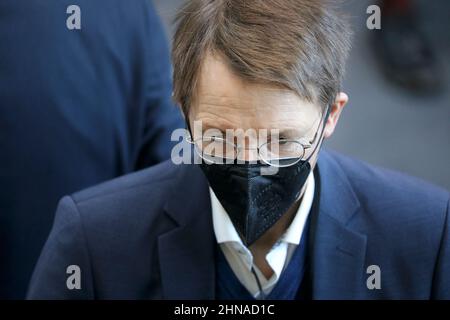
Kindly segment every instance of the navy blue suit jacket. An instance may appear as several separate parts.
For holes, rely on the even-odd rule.
[[[0,248],[0,298],[24,298],[32,272],[50,230],[58,200],[65,195],[167,159],[170,155],[170,135],[172,130],[183,125],[179,113],[171,101],[171,77],[169,54],[162,27],[149,0],[77,0],[69,1],[53,0],[37,1],[0,0]],[[74,4],[81,8],[81,30],[70,30],[66,27],[67,7]]]
[[[59,298],[64,299],[120,299],[213,299],[215,290],[214,259],[215,242],[207,181],[197,165],[175,165],[168,161],[149,169],[122,177],[64,198],[60,202],[53,228],[41,256],[30,285],[28,298],[35,299]],[[311,222],[312,243],[309,254],[311,262],[310,276],[312,299],[439,299],[450,298],[450,257],[449,192],[392,171],[375,168],[362,162],[322,150],[318,163],[321,187],[319,212]],[[78,265],[81,270],[81,290],[69,290],[66,285],[68,265]],[[367,268],[371,265],[379,265],[381,273],[381,290],[368,290],[367,285]]]

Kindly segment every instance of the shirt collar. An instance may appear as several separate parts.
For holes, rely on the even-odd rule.
[[[311,170],[306,183],[305,191],[298,209],[294,218],[289,227],[280,239],[281,241],[297,245],[299,244],[303,232],[304,226],[313,202],[315,185],[313,172]],[[213,225],[216,238],[218,243],[235,242],[244,245],[227,213],[219,201],[212,189],[210,188],[211,205],[213,218]]]

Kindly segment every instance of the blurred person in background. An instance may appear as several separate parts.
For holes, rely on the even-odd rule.
[[[414,0],[381,0],[379,3],[382,14],[382,25],[381,30],[375,32],[374,44],[383,70],[389,80],[406,89],[417,94],[429,94],[438,93],[444,88],[445,80],[443,68],[431,43],[420,27],[420,21],[422,17]]]
[[[24,298],[32,271],[52,224],[57,200],[64,195],[114,177],[147,167],[170,157],[170,133],[183,124],[171,101],[171,70],[167,45],[160,22],[150,1],[146,0],[123,1],[119,0],[29,1],[3,0],[0,4],[0,247],[0,298]]]

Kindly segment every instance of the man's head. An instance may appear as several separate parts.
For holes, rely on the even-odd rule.
[[[178,25],[173,44],[174,86],[174,98],[181,107],[191,129],[195,126],[193,121],[201,121],[203,132],[209,129],[218,129],[224,137],[226,130],[276,130],[280,135],[269,142],[269,147],[261,141],[249,147],[259,152],[247,152],[246,140],[242,149],[234,138],[200,137],[201,156],[206,154],[204,143],[216,150],[207,155],[215,159],[229,158],[228,147],[231,143],[232,157],[247,161],[242,165],[201,165],[211,186],[247,244],[257,240],[282,217],[300,198],[307,178],[315,163],[322,137],[328,138],[333,132],[342,110],[348,99],[341,89],[345,61],[350,47],[350,33],[345,23],[329,3],[318,0],[189,0],[177,17]],[[268,164],[280,167],[271,178],[263,177],[262,168]],[[259,158],[262,162],[255,165],[248,162]],[[323,121],[326,110],[331,112],[325,123]],[[241,159],[237,156],[242,150]],[[276,158],[275,165],[270,162]]]
[[[174,96],[189,121],[203,120],[204,127],[213,126],[219,129],[279,129],[280,135],[292,138],[314,135],[322,111],[328,106],[333,106],[324,134],[325,138],[331,135],[347,98],[345,94],[340,93],[345,63],[350,45],[350,32],[345,22],[327,1],[310,0],[190,0],[181,10],[177,18],[178,25],[173,44],[174,86]]]

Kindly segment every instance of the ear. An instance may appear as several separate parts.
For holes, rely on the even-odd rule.
[[[349,99],[347,95],[343,92],[341,92],[337,94],[335,102],[331,107],[330,114],[327,121],[324,131],[324,138],[329,138],[333,134],[343,109],[347,103]]]

